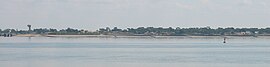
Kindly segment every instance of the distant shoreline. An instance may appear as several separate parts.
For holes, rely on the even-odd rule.
[[[117,36],[111,35],[49,35],[33,34],[19,34],[21,35],[16,35],[16,37],[56,37],[71,38],[217,38],[232,37],[270,37],[270,36],[263,36],[257,35],[259,36],[244,35],[230,35],[226,36],[228,35],[224,36],[215,35],[207,36],[192,36],[194,35],[190,36],[183,36],[185,35],[181,36],[145,36],[147,35],[141,36],[135,36],[121,35]]]
[[[34,29],[32,31],[31,25],[27,25],[29,29],[30,30],[24,30],[6,29],[2,31],[0,28],[0,36],[7,37],[17,36],[22,37],[152,37],[152,38],[161,36],[165,37],[176,36],[188,36],[186,37],[195,36],[204,36],[202,37],[216,36],[220,37],[224,36],[228,36],[247,37],[251,37],[266,36],[270,36],[270,28],[235,28],[231,27],[225,28],[220,28],[214,29],[210,27],[204,27],[186,28],[182,28],[178,27],[174,28],[170,27],[169,28],[157,27],[145,27],[131,28],[121,29],[116,27],[112,28],[107,27],[105,28],[101,28],[95,31],[91,31],[82,29],[72,29],[74,28],[60,29],[62,30],[44,28]]]

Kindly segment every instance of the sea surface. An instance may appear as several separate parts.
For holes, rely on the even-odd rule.
[[[40,37],[0,37],[0,67],[270,67],[270,37],[227,37],[227,43],[222,43],[224,38],[206,37],[200,37],[196,38],[190,37],[160,38],[74,38]]]

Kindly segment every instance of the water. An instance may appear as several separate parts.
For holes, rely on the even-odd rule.
[[[268,67],[270,64],[270,38],[266,37],[252,38],[254,37],[244,37],[228,38],[228,43],[224,44],[222,42],[223,38],[160,38],[162,39],[154,38],[58,38],[36,37],[29,38],[27,37],[14,37],[8,38],[0,37],[0,67]]]

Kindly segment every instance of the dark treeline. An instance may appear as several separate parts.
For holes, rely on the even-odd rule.
[[[38,29],[28,30],[24,30],[10,29],[6,29],[4,30],[0,29],[0,33],[3,33],[1,34],[5,33],[20,34],[47,34],[62,35],[97,35],[100,33],[96,32],[90,32],[86,30],[80,29],[82,30],[70,28],[64,29],[59,30],[50,28],[49,29],[47,28],[40,28]]]
[[[59,30],[50,28],[42,28],[30,30],[26,30],[8,29],[0,29],[0,32],[1,34],[5,33],[24,34],[44,34],[63,35],[102,35],[100,34],[107,35],[147,35],[166,36],[183,36],[190,35],[207,36],[211,36],[230,35],[269,35],[270,33],[270,28],[235,28],[231,27],[225,28],[220,28],[214,29],[209,27],[193,28],[182,28],[178,27],[174,28],[170,27],[166,28],[160,27],[154,28],[156,27],[144,27],[132,28],[120,29],[116,27],[112,28],[107,27],[105,28],[101,28],[98,30],[91,32],[87,30],[79,29],[68,28]]]
[[[119,29],[116,27],[115,27],[111,29],[107,27],[108,28],[101,28],[100,27],[99,32],[105,34],[118,32],[131,34],[132,35],[153,35],[170,36],[178,36],[189,35],[210,36],[227,35],[253,35],[257,34],[266,35],[270,34],[270,28],[235,28],[231,27],[227,28],[220,28],[214,29],[209,27],[195,28],[179,28],[181,27],[174,28],[170,27],[166,28],[158,27],[159,28],[149,27],[141,27],[135,28]]]

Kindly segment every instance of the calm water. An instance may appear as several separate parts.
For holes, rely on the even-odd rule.
[[[223,38],[159,38],[95,38],[58,38],[36,37],[32,38],[24,37],[14,37],[8,38],[0,37],[0,67],[270,67],[270,37],[261,37],[257,38],[249,37],[233,37],[228,39],[228,43],[224,44],[222,42]]]

